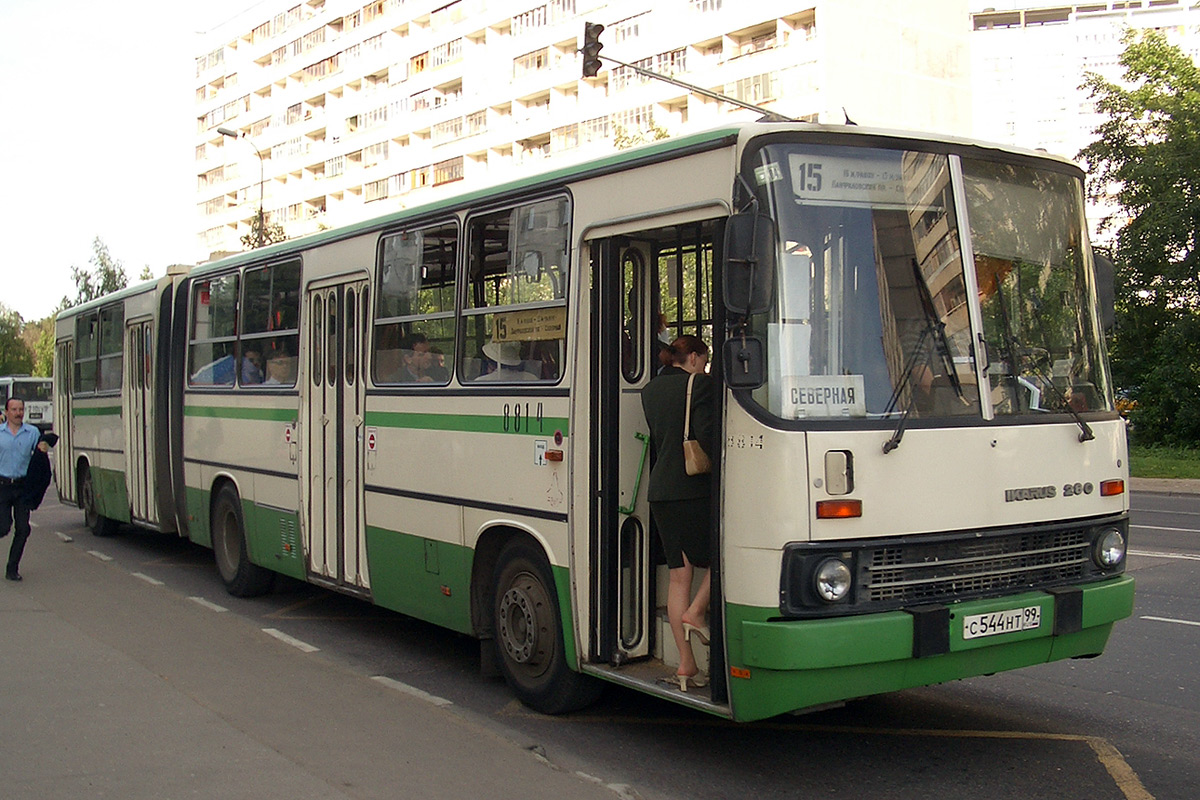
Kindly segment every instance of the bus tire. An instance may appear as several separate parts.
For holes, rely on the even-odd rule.
[[[213,507],[211,522],[212,545],[219,574],[228,592],[235,597],[253,597],[265,594],[273,587],[274,572],[254,564],[249,560],[246,542],[244,520],[240,498],[235,488],[227,484],[218,491]]]
[[[115,535],[119,527],[118,522],[99,513],[92,475],[89,467],[84,467],[80,489],[80,499],[85,518],[85,524],[95,536],[104,537]]]
[[[493,619],[496,647],[501,670],[518,699],[533,709],[545,714],[559,714],[577,710],[591,704],[599,697],[603,684],[570,668],[566,659],[558,597],[550,568],[540,548],[525,539],[513,539],[502,549],[494,575]]]

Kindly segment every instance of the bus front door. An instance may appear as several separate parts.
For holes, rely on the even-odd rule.
[[[593,588],[597,653],[600,660],[617,665],[654,656],[658,637],[650,522],[646,491],[650,465],[648,433],[639,394],[654,372],[649,344],[652,328],[646,311],[651,284],[648,247],[621,236],[592,243],[594,336],[599,346],[599,357],[593,360],[593,380],[596,387],[593,452],[597,453],[596,478],[602,488],[592,542],[600,564]]]
[[[363,491],[365,387],[363,379],[369,287],[366,279],[309,285],[307,296],[309,369],[306,382],[307,402],[303,428],[305,440],[305,535],[309,569],[314,581],[333,584],[350,591],[368,592],[370,585],[366,551]]]

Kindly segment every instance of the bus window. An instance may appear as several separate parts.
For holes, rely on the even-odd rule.
[[[662,232],[670,235],[660,238],[655,253],[658,281],[658,300],[666,327],[663,332],[668,343],[684,333],[698,335],[707,342],[713,343],[712,328],[713,243],[714,233],[710,222],[694,225],[685,225]]]
[[[236,329],[238,298],[238,274],[230,274],[192,284],[192,315],[189,351],[189,384],[193,386],[233,386],[235,381]]]
[[[457,261],[457,226],[452,223],[384,236],[381,242],[373,364],[374,381],[378,384],[412,384],[443,385],[449,382],[449,371],[436,355],[454,352],[456,327],[454,323],[456,265]]]
[[[557,381],[561,375],[566,333],[566,291],[568,271],[570,206],[566,198],[553,198],[471,218],[468,231],[468,293],[465,311],[465,340],[460,366],[463,381]]]
[[[124,330],[123,317],[124,306],[119,304],[100,310],[99,357],[96,382],[96,391],[120,391],[122,383],[123,363],[123,334]]]
[[[98,314],[90,313],[76,317],[75,390],[80,393],[93,393],[96,389],[96,357],[98,350],[99,326]]]
[[[238,378],[240,385],[280,387],[294,385],[299,341],[298,321],[299,317],[301,266],[299,260],[246,271],[244,280],[240,345],[241,349],[241,367]]]

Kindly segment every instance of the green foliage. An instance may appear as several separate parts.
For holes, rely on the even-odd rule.
[[[0,303],[0,375],[21,374],[31,374],[34,360],[33,355],[23,340],[21,335],[23,324],[20,314]]]
[[[89,260],[94,269],[90,271],[75,266],[71,267],[72,278],[76,283],[77,295],[74,301],[64,297],[62,304],[64,308],[82,304],[122,289],[128,285],[128,280],[121,262],[112,257],[103,241],[98,236],[93,239],[93,255]]]
[[[260,217],[256,214],[251,223],[250,230],[240,238],[245,249],[254,249],[286,241],[288,237],[283,227],[277,223],[266,221],[262,228],[262,242],[259,241]]]
[[[1145,478],[1200,479],[1200,450],[1185,448],[1151,447],[1130,445],[1130,470],[1133,477]]]
[[[619,124],[614,126],[613,144],[616,149],[623,150],[651,142],[669,138],[670,134],[667,130],[659,125],[651,117],[647,130],[637,129],[630,130]]]
[[[1115,244],[1117,327],[1109,341],[1116,385],[1127,390],[1137,406],[1131,414],[1136,440],[1143,445],[1193,445],[1200,440],[1200,354],[1196,346],[1200,332],[1200,121],[1200,71],[1188,56],[1155,31],[1128,31],[1121,61],[1126,73],[1120,86],[1090,73],[1084,83],[1107,119],[1095,132],[1099,138],[1079,153],[1090,169],[1089,194],[1095,200],[1116,200],[1126,221],[1118,231]],[[1108,219],[1105,225],[1116,226],[1121,220]]]

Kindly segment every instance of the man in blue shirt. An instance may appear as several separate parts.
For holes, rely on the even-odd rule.
[[[23,400],[16,397],[9,397],[5,405],[5,423],[0,429],[0,538],[7,535],[15,521],[15,537],[10,549],[5,575],[7,580],[22,581],[18,568],[30,530],[30,510],[23,497],[24,483],[33,451],[39,442],[40,433],[36,427],[24,422],[25,408]]]

